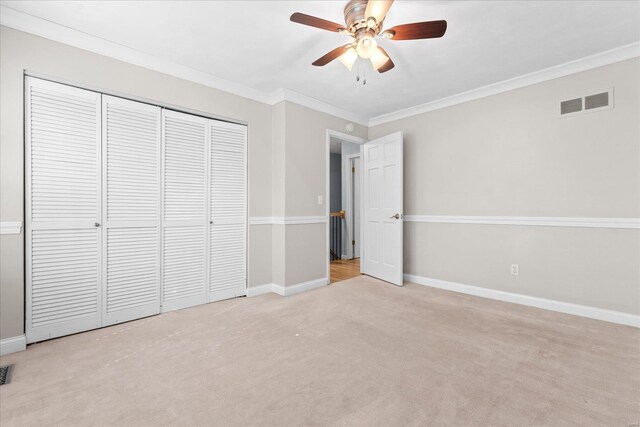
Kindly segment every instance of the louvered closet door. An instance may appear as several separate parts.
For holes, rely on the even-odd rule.
[[[246,295],[246,154],[247,126],[211,120],[210,125],[210,201],[209,301],[213,301]]]
[[[102,138],[104,186],[103,205],[104,226],[102,259],[103,263],[104,313],[103,326],[160,313],[160,202],[161,194],[160,175],[161,153],[161,109],[158,107],[114,97],[103,95],[102,106]]]
[[[101,326],[100,251],[100,236],[99,221],[101,208],[100,143],[100,94],[27,77],[25,84],[26,198],[26,334],[29,343],[95,328]]]
[[[172,111],[163,110],[163,162],[164,170],[163,195],[164,199],[163,226],[163,241],[162,312],[207,303],[206,270],[206,238],[207,224],[206,207],[207,193],[208,123],[207,119]]]

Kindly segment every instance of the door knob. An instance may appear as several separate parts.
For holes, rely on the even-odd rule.
[[[96,222],[94,224],[95,227],[100,227],[100,223]]]
[[[400,219],[401,217],[402,216],[398,213],[396,213],[396,214],[388,218],[392,219],[394,218],[396,219]]]

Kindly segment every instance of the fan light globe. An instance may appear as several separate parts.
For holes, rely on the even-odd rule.
[[[373,66],[376,70],[380,69],[381,67],[389,61],[389,57],[378,47],[374,53],[370,58]]]
[[[353,47],[350,47],[347,51],[340,56],[338,58],[343,65],[344,65],[350,72],[358,56],[358,55],[356,51]]]
[[[358,54],[362,58],[367,59],[371,57],[375,52],[377,48],[377,43],[371,35],[367,34],[359,39],[356,49]]]

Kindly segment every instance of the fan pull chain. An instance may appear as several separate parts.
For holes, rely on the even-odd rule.
[[[360,64],[356,64],[356,82],[360,82]],[[365,85],[366,85],[366,74],[364,68],[362,71],[362,84]]]

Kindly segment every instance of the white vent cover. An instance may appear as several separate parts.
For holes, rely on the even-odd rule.
[[[566,100],[560,102],[560,116],[562,117],[579,114],[592,111],[598,111],[613,108],[613,89],[577,98]]]
[[[585,105],[585,110],[591,110],[599,108],[608,107],[609,105],[609,93],[607,92],[597,94],[584,97]]]
[[[561,113],[562,115],[574,113],[582,111],[582,103],[583,99],[581,98],[578,98],[574,99],[561,102]]]

